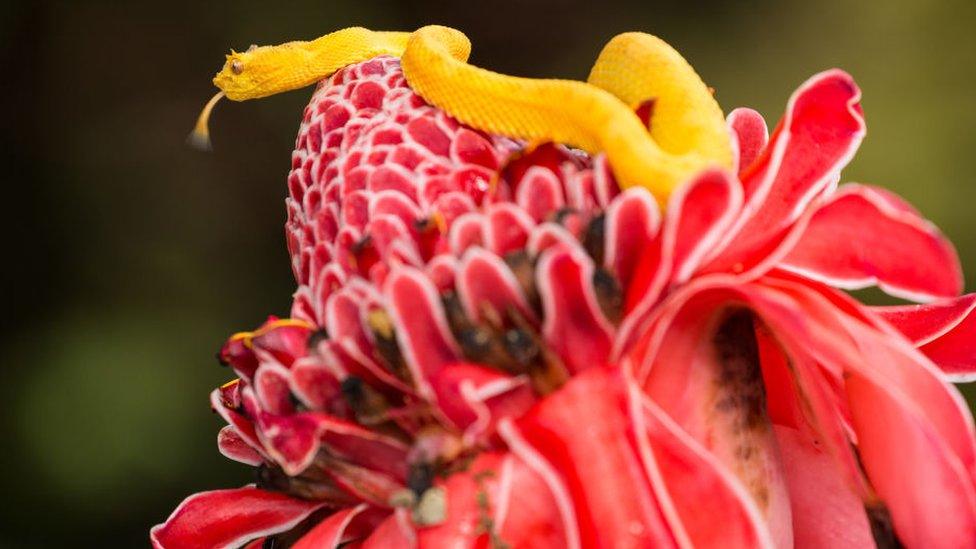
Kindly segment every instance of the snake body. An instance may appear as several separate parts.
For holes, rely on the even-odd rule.
[[[721,109],[694,70],[676,51],[655,36],[639,33],[620,34],[605,46],[593,68],[588,82],[511,77],[467,64],[471,45],[464,33],[442,26],[426,26],[414,32],[376,32],[361,28],[347,28],[308,42],[292,42],[276,46],[259,47],[230,55],[213,82],[232,100],[253,99],[308,86],[350,64],[381,55],[399,56],[407,82],[421,97],[469,126],[491,133],[529,140],[548,140],[572,145],[591,153],[604,153],[621,187],[644,186],[663,202],[676,186],[708,166],[732,167],[732,147]],[[650,132],[633,110],[638,105],[653,98],[654,108]]]

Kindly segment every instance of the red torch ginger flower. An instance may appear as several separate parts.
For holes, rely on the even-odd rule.
[[[218,434],[218,447],[226,457],[257,467],[257,485],[194,494],[150,534],[155,547],[340,547],[891,547],[971,547],[976,545],[976,440],[969,411],[950,383],[976,373],[976,295],[959,296],[962,278],[953,246],[912,208],[882,188],[837,182],[865,133],[858,89],[848,74],[835,70],[816,75],[799,88],[771,137],[757,112],[741,108],[728,115],[737,169],[705,169],[676,188],[663,209],[645,187],[618,188],[609,161],[553,143],[527,144],[470,128],[425,102],[407,83],[396,57],[382,56],[344,68],[319,84],[303,117],[288,180],[286,237],[298,286],[289,320],[271,319],[256,331],[232,335],[219,354],[239,378],[212,392],[211,405],[229,424]],[[928,305],[866,307],[839,290],[872,285]]]

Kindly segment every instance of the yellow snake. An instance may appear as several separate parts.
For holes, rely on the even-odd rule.
[[[311,41],[252,48],[242,53],[232,52],[213,81],[221,91],[205,106],[193,135],[198,143],[209,143],[207,120],[215,102],[223,96],[238,101],[263,97],[313,84],[345,66],[381,55],[399,56],[407,83],[424,99],[468,125],[487,132],[528,140],[545,140],[568,144],[592,153],[604,152],[620,186],[645,186],[663,203],[674,188],[700,170],[709,166],[732,167],[732,144],[721,110],[710,91],[683,57],[659,38],[643,33],[621,33],[605,46],[592,69],[588,82],[512,77],[466,64],[471,45],[464,33],[442,26],[426,26],[412,33],[371,31],[363,28],[347,28]],[[636,105],[654,99],[651,132],[634,112]]]

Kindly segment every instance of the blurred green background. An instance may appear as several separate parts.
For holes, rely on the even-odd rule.
[[[910,199],[955,241],[971,275],[976,272],[976,181],[976,105],[972,99],[976,76],[976,4],[969,0],[669,2],[483,2],[334,0],[267,2],[172,0],[160,3],[7,1],[0,9],[0,75],[5,129],[0,137],[7,245],[1,354],[2,468],[7,504],[0,516],[0,547],[145,547],[147,530],[192,491],[250,483],[250,471],[219,456],[214,443],[220,422],[208,411],[207,392],[231,376],[211,358],[225,336],[256,325],[269,313],[286,314],[293,285],[283,239],[285,179],[295,132],[308,90],[243,104],[221,103],[212,120],[215,149],[210,155],[187,149],[183,141],[202,104],[214,93],[209,81],[228,49],[310,38],[350,25],[408,30],[433,21],[462,28],[474,41],[473,63],[520,75],[584,78],[601,45],[619,31],[640,30],[662,35],[691,60],[727,110],[742,105],[758,108],[774,124],[792,90],[811,74],[836,65],[852,72],[862,87],[870,134],[844,179],[883,184]]]

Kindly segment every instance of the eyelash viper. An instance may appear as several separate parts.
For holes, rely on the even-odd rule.
[[[311,41],[256,47],[240,53],[232,52],[213,81],[221,91],[205,106],[192,137],[197,144],[209,144],[207,121],[214,105],[222,96],[238,101],[263,97],[311,85],[348,65],[381,55],[399,56],[407,82],[421,97],[471,127],[491,133],[533,141],[545,140],[569,144],[591,153],[604,153],[621,187],[646,186],[661,202],[689,176],[709,166],[732,167],[732,142],[721,110],[709,89],[680,54],[663,41],[651,35],[631,32],[616,36],[603,48],[586,81],[524,78],[504,75],[467,64],[471,44],[462,32],[444,26],[425,26],[414,32],[377,32],[357,27],[340,30]],[[637,107],[653,99],[653,117],[649,128],[634,111]]]

